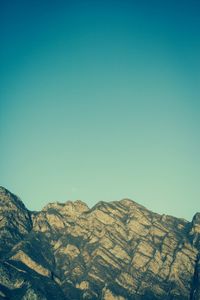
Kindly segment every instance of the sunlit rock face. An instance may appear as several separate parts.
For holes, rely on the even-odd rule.
[[[24,205],[16,196],[12,194],[7,190],[1,187],[0,188],[0,256],[7,254],[11,250],[13,246],[19,242],[30,232],[32,228],[32,224],[31,215]]]
[[[196,214],[191,223],[183,219],[153,213],[142,206],[128,199],[107,203],[102,201],[89,210],[86,204],[80,201],[61,203],[50,203],[40,212],[29,212],[18,198],[3,188],[0,188],[0,232],[1,236],[0,245],[1,256],[0,265],[0,299],[18,300],[47,299],[75,300],[84,299],[124,300],[128,299],[139,300],[161,299],[172,300],[200,300],[200,213]]]

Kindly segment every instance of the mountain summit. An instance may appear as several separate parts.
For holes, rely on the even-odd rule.
[[[129,199],[111,202],[100,202],[91,209],[81,201],[48,204],[39,212],[32,212],[27,209],[20,199],[4,188],[0,186],[0,300],[80,300],[85,299],[98,300],[157,300],[161,299],[170,300],[200,300],[200,213],[196,214],[191,222],[170,216],[157,214]]]

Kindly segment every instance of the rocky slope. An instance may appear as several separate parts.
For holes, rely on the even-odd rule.
[[[200,300],[200,213],[196,214],[191,223],[183,219],[153,213],[142,206],[128,199],[109,203],[101,202],[90,209],[81,201],[48,204],[41,212],[29,212],[20,200],[4,188],[0,188],[0,299],[15,300],[21,299],[26,300],[73,300],[86,299],[123,300],[127,299],[140,300],[157,299],[190,300]]]

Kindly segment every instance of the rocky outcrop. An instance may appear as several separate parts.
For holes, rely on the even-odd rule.
[[[9,252],[9,251],[15,245],[20,241],[31,231],[32,227],[31,215],[22,202],[19,198],[12,194],[7,190],[1,187],[0,188],[0,238],[1,236],[0,243],[0,253],[1,257]]]
[[[191,291],[191,299],[198,300],[200,299],[200,213],[196,213],[192,221],[190,230],[189,235],[190,235],[191,243],[198,249],[198,253],[196,261],[195,271],[194,272],[193,283]]]
[[[170,216],[156,214],[131,200],[125,199],[108,203],[100,202],[91,209],[81,201],[48,204],[41,212],[29,212],[18,198],[1,187],[0,199],[1,207],[0,218],[4,220],[0,228],[3,232],[2,237],[0,273],[0,299],[24,299],[28,300],[37,299],[68,299],[73,300],[86,299],[123,300],[128,299],[139,300],[158,299],[175,300],[200,300],[200,213],[196,214],[191,222]],[[8,220],[14,220],[10,224]]]

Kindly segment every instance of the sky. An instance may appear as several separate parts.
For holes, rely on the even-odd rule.
[[[49,202],[73,200],[80,199],[92,207],[99,201],[110,201],[130,198],[156,212],[168,214],[191,220],[194,214],[200,210],[200,36],[200,2],[192,0],[147,1],[111,0],[94,1],[78,0],[69,1],[37,0],[21,1],[7,0],[0,3],[1,56],[0,79],[0,184],[19,196],[30,210],[39,210]]]

